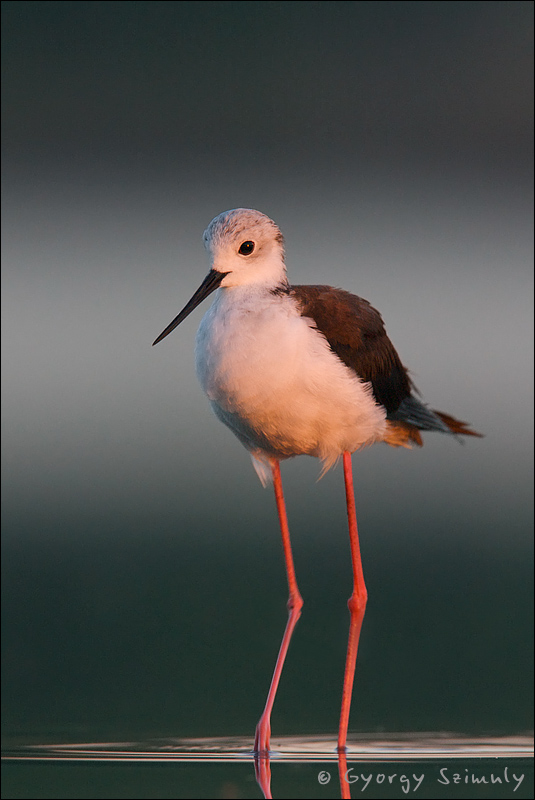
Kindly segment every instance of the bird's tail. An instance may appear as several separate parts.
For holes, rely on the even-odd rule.
[[[457,437],[466,436],[482,437],[482,434],[470,429],[469,424],[461,421],[445,413],[428,408],[423,402],[411,395],[403,400],[396,412],[390,413],[387,418],[387,431],[383,441],[392,446],[410,448],[415,444],[422,447],[423,443],[420,431],[438,431],[443,433],[452,434]]]
[[[469,427],[469,423],[461,421],[443,412],[433,410],[433,413],[441,419],[452,433],[464,436],[473,436],[482,438],[483,434],[473,430]]]

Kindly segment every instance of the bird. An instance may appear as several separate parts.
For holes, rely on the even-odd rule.
[[[211,268],[192,298],[152,344],[160,343],[207,297],[215,292],[213,303],[203,316],[196,335],[195,356],[197,376],[216,416],[231,430],[248,451],[263,486],[273,481],[289,590],[288,618],[264,709],[256,728],[254,749],[255,755],[270,756],[271,714],[289,644],[303,606],[296,579],[279,462],[302,454],[321,460],[323,474],[342,458],[354,587],[348,602],[350,621],[338,737],[338,752],[345,752],[358,645],[367,599],[359,542],[354,495],[351,455],[360,449],[381,442],[391,446],[409,448],[423,445],[422,432],[434,431],[456,437],[482,436],[465,423],[444,412],[433,410],[424,403],[386,332],[382,317],[369,302],[344,290],[326,285],[290,285],[287,276],[283,235],[276,222],[255,209],[237,208],[218,214],[204,231],[203,240],[211,258]]]

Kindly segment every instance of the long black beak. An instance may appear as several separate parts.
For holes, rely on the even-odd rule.
[[[212,269],[207,275],[200,286],[186,305],[178,315],[165,329],[157,338],[153,343],[153,346],[157,344],[176,328],[201,302],[219,287],[223,279],[229,273],[219,272]]]

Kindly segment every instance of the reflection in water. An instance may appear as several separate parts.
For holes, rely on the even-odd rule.
[[[264,755],[254,754],[255,774],[257,782],[263,793],[264,798],[268,799],[272,798],[271,789],[271,780],[270,759],[269,755]]]
[[[133,762],[165,762],[169,763],[192,762],[216,763],[253,762],[257,781],[266,799],[271,797],[271,763],[321,763],[338,761],[341,798],[350,798],[350,784],[345,780],[351,765],[367,766],[388,762],[423,763],[448,759],[453,767],[458,768],[455,762],[469,763],[469,759],[505,759],[502,765],[516,759],[526,759],[533,756],[533,738],[525,735],[502,737],[468,737],[446,733],[392,734],[381,737],[369,734],[353,735],[346,752],[338,754],[335,736],[278,737],[271,743],[275,749],[266,756],[254,756],[251,738],[229,737],[189,739],[156,739],[134,742],[95,742],[59,744],[55,743],[7,746],[3,751],[3,759],[13,761]],[[326,775],[330,781],[330,774],[327,770],[317,775]]]
[[[263,793],[264,799],[269,800],[272,798],[271,789],[271,780],[270,759],[269,755],[261,755],[255,754],[254,759],[256,780]],[[351,798],[349,782],[347,780],[348,770],[346,749],[338,750],[338,766],[341,796],[342,799]],[[318,781],[322,784],[321,775],[329,775],[328,781],[331,774],[319,772]]]
[[[349,784],[346,779],[348,773],[347,758],[347,752],[345,749],[339,751],[338,756],[339,778],[340,782],[341,798],[349,798],[351,797]]]
[[[130,761],[212,761],[216,762],[237,761],[254,761],[253,744],[249,737],[218,737],[214,738],[171,738],[132,742],[97,742],[60,744],[56,743],[4,746],[2,753],[2,759],[103,761],[108,759]],[[533,737],[526,735],[495,737],[470,737],[449,733],[389,733],[380,738],[375,734],[353,735],[347,746],[347,759],[352,762],[415,761],[434,759],[502,758],[528,758],[533,756]],[[272,742],[271,760],[290,762],[313,762],[336,761],[338,757],[335,735],[277,737]]]

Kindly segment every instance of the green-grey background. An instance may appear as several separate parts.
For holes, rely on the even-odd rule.
[[[461,445],[429,434],[422,451],[401,452],[380,446],[353,456],[362,550],[370,598],[361,641],[351,728],[355,730],[453,730],[512,733],[531,727],[531,196],[531,2],[4,2],[3,6],[4,108],[3,435],[4,723],[9,734],[40,732],[58,738],[95,736],[254,734],[285,621],[286,586],[272,492],[262,490],[243,448],[213,416],[195,379],[192,350],[200,310],[155,350],[149,344],[188,300],[209,267],[200,236],[209,219],[229,207],[252,206],[275,218],[286,236],[290,280],[299,283],[327,282],[362,295],[380,309],[399,353],[430,405],[468,420],[487,437]],[[274,734],[305,734],[337,730],[351,579],[341,469],[317,482],[318,462],[300,458],[282,466],[304,612],[294,638],[273,716]]]

